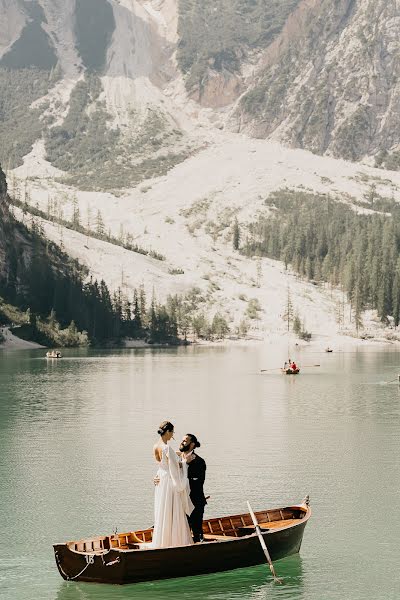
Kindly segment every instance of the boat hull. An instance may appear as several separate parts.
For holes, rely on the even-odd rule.
[[[208,542],[184,547],[144,550],[132,550],[112,549],[105,553],[92,555],[88,560],[87,555],[71,551],[67,544],[54,545],[56,561],[61,576],[66,580],[116,584],[129,584],[162,579],[184,577],[224,571],[253,566],[265,563],[265,557],[256,534],[225,540]],[[286,529],[265,531],[263,535],[273,561],[298,553],[300,549],[304,531],[308,518],[304,518],[300,523]]]

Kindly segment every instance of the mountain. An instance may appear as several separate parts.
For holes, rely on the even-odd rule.
[[[320,154],[325,153],[351,160],[397,151],[400,141],[400,131],[399,44],[400,22],[397,2],[389,0],[318,0],[301,2],[290,16],[281,34],[264,53],[248,89],[241,99],[235,114],[240,129],[258,137],[270,137]]]
[[[324,288],[323,281],[347,286],[325,270],[323,243],[320,257],[296,257],[297,273],[310,278],[316,264],[318,286],[298,279],[275,260],[288,254],[250,236],[262,223],[262,215],[271,213],[270,195],[286,188],[301,194],[302,202],[322,202],[327,196],[361,214],[392,214],[392,202],[400,201],[400,166],[398,61],[399,19],[395,0],[0,0],[0,159],[8,173],[12,197],[16,199],[15,217],[25,219],[21,204],[35,216],[48,237],[82,262],[99,279],[104,278],[113,291],[121,287],[128,295],[143,284],[149,298],[153,291],[163,301],[171,294],[187,296],[197,312],[225,313],[234,331],[244,322],[254,329],[271,331],[282,316],[287,287],[295,289],[300,316],[311,315],[313,330],[337,332],[337,296]],[[240,229],[240,253],[231,246],[236,221]],[[353,290],[348,292],[348,330],[352,329]],[[366,293],[362,310],[375,308],[375,299]],[[257,300],[264,310],[251,310]]]
[[[399,143],[399,91],[398,84],[399,20],[396,0],[15,0],[0,0],[0,99],[1,111],[0,132],[5,141],[0,158],[5,165],[18,166],[38,140],[44,141],[43,154],[68,182],[82,188],[101,189],[133,186],[146,179],[163,174],[198,151],[207,143],[198,136],[198,125],[223,127],[259,138],[270,138],[294,146],[355,161],[374,156],[380,165],[396,166]],[[11,125],[17,135],[8,136]]]

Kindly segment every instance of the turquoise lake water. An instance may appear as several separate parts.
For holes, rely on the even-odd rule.
[[[261,599],[320,600],[397,600],[400,596],[399,544],[400,534],[400,392],[397,383],[385,384],[400,372],[400,351],[363,347],[353,352],[317,353],[305,348],[295,356],[299,365],[321,364],[318,368],[304,368],[298,377],[287,377],[276,371],[260,374],[260,369],[282,364],[284,358],[267,345],[252,347],[185,348],[172,350],[66,351],[61,361],[46,361],[41,351],[0,352],[0,518],[2,537],[0,548],[0,598],[6,600],[85,600],[166,599],[178,597],[189,600]],[[199,452],[208,462],[206,493],[211,495],[206,517],[245,512],[247,499],[258,509],[297,503],[310,493],[313,516],[306,527],[301,554],[275,563],[276,570],[286,583],[275,586],[265,566],[213,575],[120,587],[63,582],[54,563],[52,543],[88,536],[151,526],[152,519],[154,465],[151,452],[158,424],[166,418],[174,422],[177,440],[187,432],[195,433],[203,445]]]

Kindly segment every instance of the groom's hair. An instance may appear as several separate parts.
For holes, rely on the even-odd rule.
[[[189,433],[185,434],[190,437],[191,441],[191,443],[194,443],[194,447],[197,448],[199,448],[201,445],[197,438],[194,434]]]

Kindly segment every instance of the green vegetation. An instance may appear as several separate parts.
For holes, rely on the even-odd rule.
[[[12,70],[0,68],[0,162],[7,168],[14,168],[22,164],[23,157],[30,152],[35,141],[41,137],[45,124],[40,120],[41,110],[37,108],[30,108],[32,103],[47,94],[54,82],[54,73],[35,68]]]
[[[177,275],[184,274],[184,270],[180,268],[169,268],[168,271],[169,274],[173,275]]]
[[[284,312],[282,316],[283,320],[286,321],[287,325],[287,331],[290,331],[291,324],[293,319],[294,319],[294,310],[291,298],[290,290],[288,287],[287,293],[287,297]],[[293,323],[293,330],[294,328],[295,327]]]
[[[68,113],[62,125],[49,129],[46,134],[46,144],[47,158],[53,165],[66,172],[63,182],[87,190],[115,190],[136,185],[146,179],[164,175],[174,166],[188,157],[188,151],[161,153],[160,149],[170,145],[180,137],[181,133],[170,129],[161,115],[150,109],[137,134],[129,138],[122,136],[120,130],[111,127],[111,116],[107,113],[105,104],[99,100],[102,88],[100,79],[95,75],[86,75],[85,80],[78,82],[71,95]]]
[[[309,341],[311,340],[312,334],[306,330],[298,314],[296,313],[293,320],[293,332],[301,339],[305,341]]]
[[[256,320],[260,319],[259,313],[262,309],[258,299],[254,298],[249,300],[246,311],[246,315],[249,319]]]
[[[128,336],[168,342],[178,341],[173,332],[175,327],[171,317],[165,315],[165,308],[153,302],[148,312],[143,291],[135,292],[133,303],[119,291],[111,295],[104,281],[98,282],[88,278],[88,272],[76,261],[71,259],[56,245],[43,237],[40,226],[33,218],[30,229],[15,220],[9,212],[6,193],[7,189],[4,174],[0,169],[0,181],[2,193],[0,200],[0,254],[2,258],[0,265],[0,319],[19,324],[18,335],[49,345],[85,345],[89,342],[97,343]],[[26,315],[22,319],[18,316],[22,312]]]
[[[90,343],[86,332],[79,332],[73,320],[68,326],[62,329],[56,317],[55,311],[51,311],[50,315],[46,318],[42,318],[31,312],[29,307],[25,312],[8,303],[0,296],[0,327],[3,325],[8,325],[11,332],[19,338],[29,341],[34,341],[45,346],[53,347],[57,346],[68,347],[86,346]],[[5,341],[5,337],[0,334],[0,345]]]
[[[100,211],[97,212],[95,229],[83,226],[80,221],[79,209],[75,208],[72,220],[71,222],[57,215],[56,211],[53,212],[53,206],[49,201],[47,212],[42,211],[38,208],[31,205],[16,198],[9,198],[9,203],[21,209],[25,215],[28,213],[36,217],[56,223],[64,227],[78,232],[90,238],[98,239],[105,242],[122,247],[126,250],[145,255],[160,261],[166,261],[166,256],[153,250],[144,248],[134,243],[132,235],[121,232],[119,237],[113,236],[110,231],[106,232]],[[175,270],[182,273],[182,270]]]
[[[0,210],[0,229],[3,235],[1,251],[4,257],[3,268],[0,274],[0,294],[2,298],[0,312],[3,317],[7,316],[10,322],[22,324],[17,311],[29,311],[29,317],[25,321],[31,339],[44,340],[44,334],[38,323],[55,309],[59,319],[58,325],[67,328],[80,311],[85,311],[85,303],[83,291],[83,278],[87,275],[82,267],[65,255],[55,245],[44,240],[36,228],[30,231],[11,217],[4,202]],[[56,342],[49,329],[47,339],[49,344]]]
[[[393,316],[395,325],[400,323],[400,206],[393,200],[384,200],[384,213],[357,214],[352,207],[328,197],[289,190],[281,190],[270,195],[265,204],[272,209],[268,215],[262,215],[249,228],[248,242],[242,247],[242,252],[248,255],[266,256],[280,260],[289,265],[302,276],[314,281],[325,281],[336,287],[340,286],[346,292],[353,309],[354,322],[359,326],[362,311],[367,308],[376,309],[381,320],[387,321],[388,316]],[[375,199],[373,210],[379,208]],[[371,207],[367,201],[362,205]]]
[[[75,32],[78,50],[85,66],[92,72],[99,72],[105,67],[107,52],[115,26],[114,14],[110,3],[106,0],[76,0],[75,19]]]
[[[239,70],[241,60],[247,51],[268,46],[281,30],[289,14],[298,4],[299,0],[180,0],[178,30],[179,39],[177,56],[179,65],[183,73],[187,76],[186,83],[188,91],[197,86],[200,90],[206,80],[209,67],[220,72],[225,69],[231,72]]]
[[[262,131],[267,132],[273,129],[274,125],[282,119],[287,117],[287,111],[286,96],[291,84],[293,80],[293,73],[297,73],[298,69],[298,56],[289,49],[283,50],[278,63],[271,66],[262,71],[257,79],[256,85],[242,96],[240,100],[240,105],[247,118],[255,120],[260,126]],[[313,104],[310,98],[305,98],[303,107],[299,101],[302,113],[307,114],[307,123],[310,118],[314,130],[316,125],[314,111],[318,111],[318,104]]]
[[[240,241],[240,230],[238,220],[236,216],[235,218],[233,228],[232,242],[234,251],[239,249]]]
[[[373,129],[370,116],[371,108],[367,106],[359,106],[356,111],[345,120],[339,127],[336,133],[334,145],[334,151],[336,155],[348,160],[356,161],[360,159],[365,155],[373,136]]]
[[[396,171],[400,170],[400,150],[390,152],[386,150],[381,150],[375,158],[375,167],[382,168]]]
[[[37,1],[23,1],[24,9],[27,14],[29,19],[18,39],[0,61],[0,66],[12,69],[25,69],[31,67],[35,67],[41,70],[50,70],[56,66],[57,62],[57,58],[55,50],[48,35],[44,29],[42,24],[46,24],[46,18],[42,8]]]
[[[72,93],[70,100],[69,111],[62,125],[51,128],[46,134],[46,143],[47,159],[55,166],[64,171],[73,172],[80,182],[80,175],[83,180],[93,178],[93,172],[96,168],[100,170],[100,164],[105,170],[116,152],[116,146],[119,136],[119,132],[108,128],[107,124],[111,117],[106,112],[103,104],[98,101],[101,90],[101,82],[96,76],[87,76],[85,80],[78,83]],[[93,106],[93,110],[88,114],[88,107]]]
[[[0,198],[1,198],[7,194],[7,189],[8,187],[6,177],[1,167],[1,162],[0,165]]]
[[[211,340],[222,339],[228,335],[230,330],[226,316],[217,311],[211,320],[205,313],[204,308],[205,298],[199,288],[194,287],[184,295],[179,295],[169,296],[166,304],[168,313],[176,316],[179,334],[186,339],[187,335],[191,334],[196,338]]]
[[[4,299],[0,297],[0,324],[4,324],[16,326],[17,325],[22,325],[27,323],[27,314],[23,312],[14,306],[7,303]]]
[[[3,299],[0,306],[0,314],[10,322],[21,324],[15,332],[18,336],[50,346],[71,345],[85,345],[89,342],[99,344],[112,340],[117,341],[124,337],[146,339],[151,342],[178,343],[175,322],[163,306],[153,302],[148,309],[142,291],[135,292],[133,302],[119,291],[111,295],[104,281],[86,281],[88,274],[78,262],[71,259],[57,246],[42,237],[40,228],[34,220],[31,231],[14,220],[4,209],[0,216],[0,228],[4,234],[6,245],[4,249],[6,270],[0,276],[0,293]],[[18,312],[26,313],[23,320],[16,318]]]

